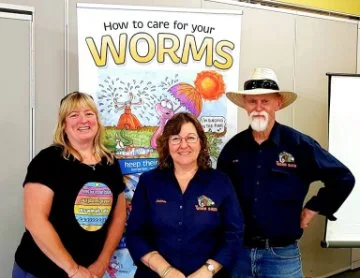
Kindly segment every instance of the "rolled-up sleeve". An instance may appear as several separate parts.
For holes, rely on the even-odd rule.
[[[317,195],[313,197],[306,203],[305,207],[311,210],[316,211],[325,216],[330,220],[336,220],[333,214],[337,211],[352,191],[355,183],[355,178],[349,169],[331,154],[325,150],[315,141],[314,144],[310,146],[311,156],[308,157],[313,157],[311,175],[312,181],[320,180],[324,183],[324,187],[320,189]]]

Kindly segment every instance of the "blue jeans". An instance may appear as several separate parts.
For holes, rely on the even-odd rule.
[[[13,268],[12,274],[12,278],[37,278],[37,277],[31,274],[26,272],[16,264],[16,262],[15,261]]]
[[[252,277],[261,278],[303,278],[301,256],[297,243],[296,243],[283,247],[271,247],[263,249],[257,248],[243,248],[238,255],[237,261],[231,276],[233,278],[254,278]]]

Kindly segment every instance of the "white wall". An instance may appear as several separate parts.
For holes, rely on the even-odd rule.
[[[152,6],[167,6],[193,8],[213,8],[244,9],[239,84],[242,85],[251,69],[259,65],[272,67],[277,71],[282,87],[293,89],[299,93],[299,101],[279,114],[280,122],[291,125],[317,138],[323,146],[327,146],[327,85],[324,71],[355,72],[356,68],[356,54],[357,34],[347,42],[348,38],[344,33],[341,26],[325,19],[318,24],[318,20],[305,16],[290,14],[272,10],[271,17],[269,11],[240,6],[235,2],[228,4],[204,3],[200,0],[191,1],[183,0],[173,1],[151,0],[107,0],[89,0],[80,2],[93,3],[122,4]],[[76,1],[71,0],[59,1],[27,0],[1,0],[5,3],[33,6],[35,10],[35,63],[36,85],[36,152],[50,144],[55,124],[59,102],[67,90],[78,90],[76,24]],[[319,246],[319,242],[323,235],[324,218],[318,217],[311,227],[307,230],[301,243],[305,273],[314,277],[337,271],[350,266],[350,250],[346,249],[323,250]],[[240,124],[239,128],[245,128],[244,114],[240,111],[238,115]],[[298,44],[300,38],[313,41],[313,44]],[[343,43],[339,43],[339,36],[343,36]],[[333,61],[327,66],[323,61]],[[318,185],[314,185],[312,193],[316,190]],[[327,43],[323,43],[322,38],[326,38]],[[317,117],[312,117],[310,113],[315,113]],[[317,58],[310,55],[315,53]]]
[[[0,188],[2,195],[2,199],[0,203],[0,236],[0,270],[3,277],[10,277],[13,261],[13,253],[18,244],[19,239],[23,232],[22,199],[22,187],[23,175],[30,160],[32,145],[32,129],[30,124],[32,116],[31,110],[32,104],[31,93],[31,55],[32,33],[32,16],[29,14],[23,14],[8,12],[0,12],[0,37],[3,39],[0,45],[0,79],[2,100],[0,103],[0,128],[1,132],[0,143],[0,151],[2,158],[0,161]],[[31,9],[23,7],[27,12],[31,13]],[[12,7],[7,7],[0,4],[0,7],[9,9]]]

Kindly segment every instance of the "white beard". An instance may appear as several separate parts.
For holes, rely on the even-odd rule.
[[[258,112],[252,111],[249,116],[250,125],[253,130],[258,132],[262,132],[266,130],[268,126],[269,121],[269,117],[268,113],[264,111]],[[254,117],[257,116],[260,115],[264,117]]]

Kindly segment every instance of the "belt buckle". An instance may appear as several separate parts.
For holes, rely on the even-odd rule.
[[[265,239],[265,248],[268,249],[269,249],[270,246],[269,239]]]
[[[262,238],[258,239],[258,240],[260,244],[259,244],[261,248],[263,248],[267,249],[271,246],[270,245],[269,239],[265,238]]]

